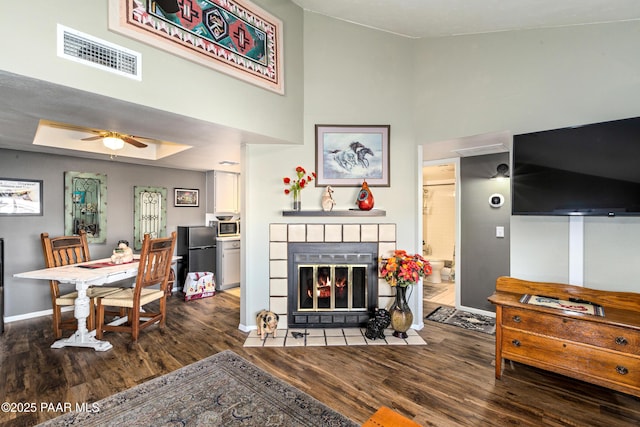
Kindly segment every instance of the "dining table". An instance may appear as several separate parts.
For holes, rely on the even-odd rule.
[[[87,320],[91,309],[90,300],[87,294],[87,289],[92,286],[101,286],[137,276],[139,264],[139,255],[134,255],[133,261],[119,264],[113,263],[110,258],[102,259],[64,266],[48,268],[21,273],[14,274],[15,278],[46,280],[55,280],[61,283],[74,284],[78,295],[74,303],[74,316],[77,320],[77,330],[70,337],[57,340],[52,344],[50,348],[77,347],[83,347],[92,348],[97,351],[106,351],[112,348],[112,344],[105,340],[99,340],[95,338],[95,331],[88,331]],[[171,261],[176,262],[180,257],[175,255]]]

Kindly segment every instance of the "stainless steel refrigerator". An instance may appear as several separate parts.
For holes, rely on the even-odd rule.
[[[188,272],[207,272],[216,273],[216,237],[214,228],[206,226],[177,226],[177,255],[183,257],[178,263],[178,285],[183,288]]]

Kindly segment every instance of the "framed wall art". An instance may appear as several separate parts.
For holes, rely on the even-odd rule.
[[[43,216],[43,180],[20,179],[6,178],[0,178],[0,216]]]
[[[140,251],[145,234],[150,234],[152,238],[166,237],[167,207],[167,189],[163,187],[134,186],[134,249]]]
[[[316,171],[317,175],[316,186],[360,186],[364,180],[371,186],[390,186],[390,159],[389,155],[390,125],[315,125],[316,153]]]
[[[65,171],[64,176],[65,187],[64,196],[65,215],[64,219],[65,235],[71,235],[78,234],[80,230],[85,230],[89,243],[105,243],[107,234],[107,175],[97,173]]]
[[[284,94],[283,68],[283,22],[249,0],[201,0],[197,1],[161,0],[109,0],[109,29],[186,59],[280,94]],[[187,76],[178,76],[175,78],[190,78]]]
[[[199,207],[199,189],[194,189],[174,188],[174,206],[181,207]]]

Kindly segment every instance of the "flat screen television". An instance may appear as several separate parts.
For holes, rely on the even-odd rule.
[[[640,216],[640,117],[516,135],[513,139],[511,177],[512,215],[557,215]]]

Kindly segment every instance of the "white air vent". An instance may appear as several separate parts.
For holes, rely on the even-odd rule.
[[[103,40],[88,35],[58,24],[57,54],[60,57],[78,62],[141,81],[141,54]]]

